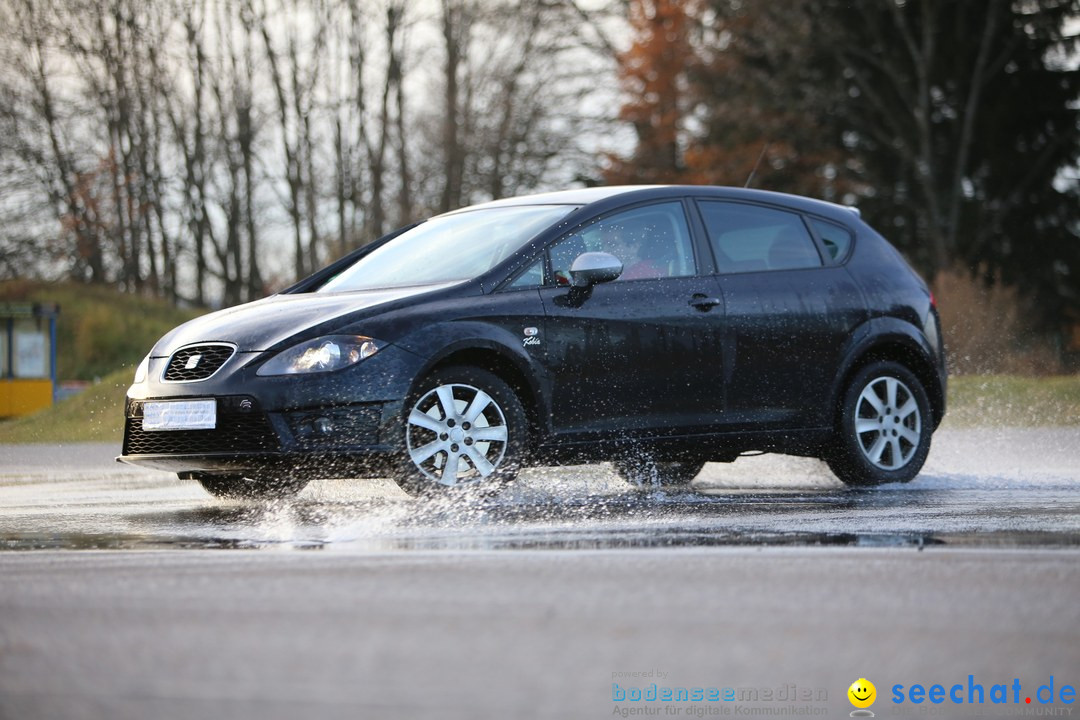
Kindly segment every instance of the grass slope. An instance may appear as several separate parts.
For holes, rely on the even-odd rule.
[[[1080,376],[1028,377],[1005,375],[972,375],[949,378],[949,402],[945,422],[947,426],[959,427],[1006,426],[1065,426],[1080,425]]]
[[[125,394],[134,374],[134,365],[109,374],[83,392],[51,407],[29,416],[0,422],[0,444],[33,443],[115,442],[118,446],[122,442],[124,413],[123,408]]]
[[[204,312],[200,310],[178,309],[161,300],[141,297],[119,292],[111,288],[74,283],[46,283],[17,280],[0,283],[0,302],[29,302],[58,303],[60,307],[57,330],[58,376],[60,380],[92,380],[105,377],[119,368],[137,365],[155,342],[168,330]]]

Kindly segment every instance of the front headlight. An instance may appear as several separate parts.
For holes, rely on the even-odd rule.
[[[135,372],[133,383],[137,385],[146,381],[148,376],[148,370],[150,355],[146,355],[138,366]]]
[[[363,336],[326,336],[307,341],[279,353],[259,368],[256,375],[267,376],[325,372],[337,370],[353,365],[376,353],[382,345],[371,338]]]

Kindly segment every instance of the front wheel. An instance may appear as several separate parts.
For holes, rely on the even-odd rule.
[[[461,366],[439,369],[423,381],[407,402],[404,423],[404,451],[395,481],[409,494],[420,495],[463,489],[493,494],[517,476],[527,444],[527,421],[523,407],[517,395],[507,383],[491,372],[478,368]]]
[[[931,444],[932,420],[929,402],[923,385],[913,373],[898,363],[882,361],[870,364],[857,372],[844,393],[834,444],[827,459],[829,466],[841,481],[851,486],[869,486],[895,482],[908,482],[916,476],[925,462]]]
[[[287,498],[297,495],[308,484],[306,480],[290,478],[249,478],[241,476],[230,476],[207,475],[196,478],[205,491],[214,497],[224,499],[244,499],[267,500]]]

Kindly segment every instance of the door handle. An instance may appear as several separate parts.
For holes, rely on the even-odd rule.
[[[719,305],[722,304],[722,300],[715,297],[709,297],[703,294],[694,294],[688,304],[702,311],[706,312]]]

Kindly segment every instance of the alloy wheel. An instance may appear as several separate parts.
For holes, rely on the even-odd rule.
[[[486,479],[495,473],[506,454],[509,440],[509,431],[505,415],[495,399],[475,386],[459,383],[438,385],[422,396],[415,404],[408,415],[406,436],[408,456],[418,472],[428,479],[445,486],[452,486],[467,482]]]
[[[857,399],[854,422],[857,444],[869,462],[880,469],[892,471],[904,467],[915,455],[918,450],[922,431],[922,420],[918,403],[910,388],[897,378],[885,376],[874,379],[867,383]]]

